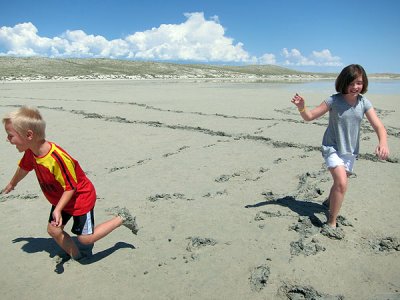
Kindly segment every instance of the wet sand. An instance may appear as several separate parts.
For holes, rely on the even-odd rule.
[[[47,122],[47,139],[57,143],[78,160],[97,188],[96,222],[100,223],[110,218],[105,211],[108,207],[125,206],[135,215],[140,230],[136,236],[127,228],[121,227],[86,251],[93,254],[80,263],[67,258],[45,232],[50,207],[39,189],[34,173],[27,176],[11,194],[0,196],[1,233],[0,238],[1,264],[0,283],[3,299],[69,299],[74,298],[117,299],[297,299],[302,296],[311,299],[400,299],[399,193],[400,107],[399,94],[367,94],[388,130],[391,155],[388,162],[377,161],[373,154],[377,141],[376,135],[366,121],[362,129],[361,155],[355,166],[356,176],[352,177],[341,212],[340,228],[344,235],[332,236],[323,232],[322,225],[326,220],[326,209],[322,204],[328,195],[332,180],[323,163],[319,148],[327,122],[325,117],[310,123],[304,123],[290,101],[293,91],[280,84],[166,81],[109,81],[0,83],[0,115],[4,114],[20,105],[38,106]],[[13,175],[21,154],[6,142],[2,142],[0,166],[1,185],[5,186]],[[309,107],[317,105],[328,95],[321,93],[303,93],[299,83],[298,92],[304,95]]]

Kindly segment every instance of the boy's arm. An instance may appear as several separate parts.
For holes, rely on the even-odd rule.
[[[18,167],[13,177],[10,182],[2,191],[2,193],[7,194],[13,190],[16,186],[29,172],[19,167]]]
[[[367,118],[371,125],[374,129],[378,137],[379,143],[377,147],[376,148],[375,152],[379,158],[380,159],[387,159],[389,155],[389,149],[387,141],[387,133],[385,128],[383,124],[377,115],[375,110],[373,109],[375,108],[370,108],[366,113]]]
[[[76,190],[70,190],[68,191],[64,191],[64,192],[61,197],[53,212],[53,222],[52,220],[51,224],[58,227],[62,226],[62,217],[61,212],[74,195],[75,191]]]

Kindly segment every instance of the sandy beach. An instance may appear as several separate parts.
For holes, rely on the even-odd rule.
[[[303,122],[291,101],[295,89],[286,84],[268,83],[235,83],[213,81],[99,80],[95,81],[0,82],[0,116],[22,105],[33,105],[40,109],[47,123],[47,139],[61,146],[77,159],[96,187],[98,197],[95,211],[97,224],[109,219],[105,209],[115,206],[126,206],[135,216],[140,229],[136,236],[123,226],[94,245],[91,256],[81,262],[68,260],[47,234],[46,229],[50,206],[42,194],[33,173],[26,177],[11,194],[0,196],[1,233],[0,238],[0,283],[2,299],[389,299],[400,299],[400,228],[399,224],[400,166],[400,94],[367,94],[387,129],[391,153],[389,161],[377,161],[373,153],[378,141],[376,135],[366,120],[362,128],[361,154],[355,165],[356,176],[351,177],[341,213],[340,226],[345,236],[334,237],[321,234],[321,226],[326,220],[326,209],[322,204],[328,195],[332,180],[324,165],[319,149],[327,121],[325,117],[310,123]],[[12,177],[21,154],[7,142],[4,130],[1,134],[0,184],[4,187]],[[316,106],[330,94],[319,92],[302,92],[302,84],[297,84],[298,90],[306,99],[308,107]]]

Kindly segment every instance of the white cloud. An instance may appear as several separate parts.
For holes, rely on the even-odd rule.
[[[0,27],[0,49],[7,49],[7,52],[5,54],[11,55],[22,56],[35,55],[39,52],[42,52],[46,49],[51,46],[51,39],[39,37],[37,34],[37,30],[35,26],[31,23],[25,23],[21,24],[17,24],[14,28],[6,27]]]
[[[40,37],[37,28],[31,23],[18,24],[13,27],[0,27],[0,55],[30,56],[34,55],[56,57],[96,57],[131,58],[157,60],[181,60],[235,62],[247,62],[256,61],[244,49],[242,43],[234,43],[233,39],[225,36],[225,29],[218,23],[218,17],[214,16],[210,20],[206,20],[203,13],[186,13],[186,22],[179,24],[165,24],[147,31],[137,32],[122,39],[108,40],[102,36],[88,35],[83,30],[67,31],[60,36],[52,38]]]
[[[151,59],[180,60],[219,61],[247,62],[251,59],[249,55],[243,48],[243,44],[240,43],[234,44],[232,39],[225,36],[225,29],[218,23],[218,19],[215,17],[208,21],[204,19],[203,13],[186,13],[187,22],[179,24],[164,24],[157,28],[153,28],[143,32],[138,32],[126,38],[126,40],[135,51],[134,58]]]
[[[270,54],[266,53],[267,54],[262,55],[258,60],[260,64],[276,64],[276,58],[274,54]]]
[[[295,49],[288,50],[286,47],[282,51],[282,55],[284,58],[284,65],[293,66],[343,66],[340,57],[336,56],[332,56],[330,50],[326,49],[319,52],[317,51],[312,51],[312,54],[308,57],[303,56],[299,50]]]
[[[266,53],[259,57],[252,56],[244,49],[244,45],[239,42],[235,43],[233,39],[227,36],[225,28],[220,24],[217,15],[206,20],[203,13],[185,13],[186,21],[179,24],[163,24],[157,27],[141,32],[136,32],[121,39],[107,40],[104,36],[88,34],[81,30],[68,30],[61,35],[51,38],[40,36],[34,24],[30,23],[17,24],[13,27],[0,26],[0,55],[23,56],[43,56],[60,58],[67,57],[97,57],[154,60],[243,63],[250,64],[277,64],[293,66],[342,66],[341,60],[338,56],[333,56],[329,50],[313,51],[311,55],[306,58],[299,50],[283,48],[281,55],[285,59],[281,62],[277,62],[276,54]]]
[[[340,57],[336,56],[332,56],[331,52],[327,49],[325,49],[320,52],[314,51],[313,51],[311,56],[313,61],[314,60],[317,64],[318,65],[331,66],[342,66],[342,63]]]

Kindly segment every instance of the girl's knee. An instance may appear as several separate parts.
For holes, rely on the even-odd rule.
[[[334,185],[333,186],[335,190],[343,194],[347,191],[347,180],[341,180],[334,182]]]
[[[345,193],[347,189],[348,183],[348,179],[344,168],[337,168],[333,170],[331,170],[331,171],[333,179],[333,188],[337,191],[341,193]]]

